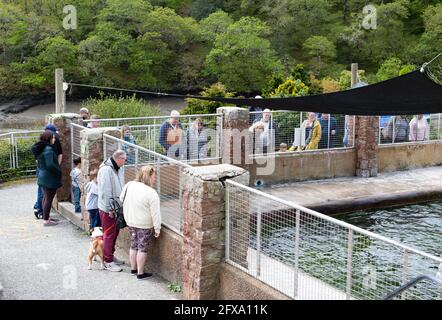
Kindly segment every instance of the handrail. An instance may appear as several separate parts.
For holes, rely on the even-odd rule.
[[[103,134],[103,138],[105,138],[116,141],[129,146],[135,149],[138,149],[164,160],[175,164],[186,168],[191,168],[192,166],[180,161],[166,156],[153,151],[146,148],[129,142],[115,137],[107,134]]]
[[[104,122],[117,121],[123,120],[126,121],[136,120],[157,119],[167,119],[171,117],[170,115],[166,115],[162,116],[155,116],[141,117],[121,118],[115,118],[95,119],[88,119],[83,122],[88,123],[94,121]],[[204,117],[215,116],[222,116],[222,113],[213,113],[211,114],[202,114],[182,115],[176,116],[176,118]]]
[[[395,290],[395,291],[386,296],[383,300],[390,300],[409,288],[415,284],[424,280],[429,280],[436,284],[441,285],[442,287],[442,280],[439,279],[435,277],[427,275],[421,275],[409,281],[409,282]]]
[[[275,201],[306,213],[316,217],[327,221],[340,226],[357,232],[364,235],[374,238],[401,248],[408,251],[436,261],[439,263],[442,263],[442,258],[435,256],[402,244],[396,241],[374,233],[364,229],[355,226],[350,224],[328,216],[319,212],[312,210],[293,202],[282,199],[258,190],[252,188],[239,183],[229,179],[226,182],[226,183],[243,189],[261,196]]]

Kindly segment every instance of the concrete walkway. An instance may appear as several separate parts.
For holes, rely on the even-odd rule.
[[[438,198],[442,198],[442,166],[380,174],[378,177],[368,178],[351,177],[283,184],[271,186],[261,189],[265,192],[289,201],[297,203],[306,207],[314,209],[324,213],[335,213],[352,211],[385,206],[412,203],[431,200]]]
[[[57,214],[53,215],[62,221],[57,227],[42,227],[42,220],[35,220],[32,210],[36,195],[35,181],[27,181],[14,185],[0,187],[0,198],[2,202],[0,209],[0,286],[3,286],[3,299],[92,299],[96,300],[107,299],[136,299],[159,300],[182,299],[181,294],[171,293],[167,287],[168,283],[164,280],[155,275],[147,280],[139,281],[134,276],[130,275],[130,266],[123,266],[123,272],[117,273],[99,270],[99,263],[95,262],[91,271],[87,270],[87,256],[90,244],[90,239],[87,234]]]

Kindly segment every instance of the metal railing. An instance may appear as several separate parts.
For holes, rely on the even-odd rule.
[[[162,126],[169,121],[170,116],[145,117],[133,118],[98,119],[85,121],[90,127],[94,122],[96,127],[115,127],[121,130],[122,126],[129,126],[130,132],[125,139],[122,134],[122,139],[146,148],[155,152],[167,154],[170,148],[177,149],[176,152],[168,154],[171,157],[178,158],[181,160],[198,160],[219,159],[221,154],[222,140],[221,142],[222,132],[222,114],[197,114],[195,115],[181,115],[176,118],[178,119],[174,126],[161,130]],[[201,123],[200,127],[197,123]]]
[[[441,126],[441,113],[435,114],[420,115],[423,117],[418,120],[417,116],[383,116],[379,117],[379,123],[378,144],[380,145],[402,143],[422,143],[430,141],[437,141],[442,139]]]
[[[426,281],[430,281],[440,287],[441,297],[442,299],[442,279],[439,279],[435,277],[425,275],[421,275],[413,279],[406,284],[402,286],[384,298],[384,300],[390,300],[396,297],[400,294],[421,282]]]
[[[388,294],[416,276],[424,274],[435,274],[442,263],[442,259],[404,245],[395,241],[330,217],[296,204],[253,189],[230,180],[226,180],[226,261],[289,296],[296,299],[382,299]],[[404,299],[440,299],[440,292],[437,286],[432,283],[411,289],[400,298]]]
[[[307,119],[307,112],[277,111],[271,111],[269,117],[262,111],[249,112],[249,130],[251,134],[250,144],[248,150],[249,154],[255,155],[272,153],[277,152],[284,152],[282,144],[285,144],[290,151],[301,151],[321,149],[332,149],[353,147],[354,141],[354,131],[350,127],[350,116],[340,115],[317,115],[316,119],[320,125],[321,131],[320,139],[314,143],[312,139],[309,140],[310,130],[310,124]]]
[[[36,161],[34,156],[31,151],[31,146],[40,139],[38,138],[42,132],[41,130],[26,130],[22,131],[12,132],[0,134],[0,181],[6,180],[11,176],[19,176],[34,175],[36,170]]]
[[[81,157],[81,131],[89,129],[81,125],[73,123],[71,123],[71,147],[72,159],[74,159],[78,157]]]
[[[103,149],[104,159],[112,156],[113,152],[119,149],[126,151],[127,155],[127,161],[125,167],[125,181],[127,182],[135,179],[140,168],[145,165],[151,165],[156,169],[157,179],[155,188],[160,198],[162,222],[165,226],[179,234],[182,234],[182,222],[183,218],[181,206],[181,178],[183,169],[190,166],[190,165],[169,157],[160,154],[138,145],[133,144],[112,136],[105,134],[103,136]]]

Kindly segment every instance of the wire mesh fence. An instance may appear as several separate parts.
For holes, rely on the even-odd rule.
[[[424,114],[412,116],[399,115],[397,116],[383,116],[379,117],[379,144],[388,144],[397,143],[435,141],[442,139],[441,128],[441,113],[437,114]]]
[[[435,275],[442,264],[442,259],[408,247],[394,241],[308,209],[228,180],[227,179],[226,252],[226,261],[293,298],[302,300],[307,299],[333,300],[338,299],[382,299],[408,281],[419,275]],[[414,287],[399,297],[401,299],[441,299],[440,287],[434,283],[426,282]]]
[[[255,111],[249,113],[249,131],[252,137],[250,141],[251,145],[248,150],[250,154],[261,154],[277,152],[294,151],[298,151],[352,147],[354,139],[350,139],[350,135],[354,134],[349,125],[350,116],[341,115],[319,114],[302,112],[280,111]]]
[[[221,137],[219,130],[223,130],[220,120],[221,114],[206,114],[204,115],[183,115],[172,117],[168,116],[133,118],[129,118],[89,120],[85,121],[89,127],[118,127],[121,131],[120,139],[146,148],[152,151],[166,155],[171,158],[182,160],[200,160],[215,159],[220,157]]]
[[[78,124],[72,123],[71,124],[71,145],[72,159],[74,159],[78,157],[81,157],[81,133],[83,130],[87,130],[88,129],[83,126]]]
[[[21,176],[34,175],[36,170],[36,161],[34,156],[31,151],[32,145],[39,140],[39,136],[43,132],[39,130],[32,130],[30,131],[22,131],[0,134],[0,182],[7,180],[13,177]]]
[[[149,165],[154,167],[156,171],[156,185],[154,186],[160,198],[162,223],[175,232],[182,234],[182,226],[181,193],[181,178],[183,169],[191,166],[184,163],[131,143],[109,135],[104,134],[103,139],[104,157],[108,158],[118,149],[126,151],[127,155],[127,161],[124,167],[125,171],[125,181],[127,182],[135,179],[140,169],[144,166]]]

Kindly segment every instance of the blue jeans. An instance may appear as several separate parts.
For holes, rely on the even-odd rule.
[[[39,213],[41,213],[43,212],[42,203],[44,194],[43,191],[42,187],[38,186],[37,195],[37,199],[35,203],[33,208]],[[37,167],[36,172],[37,178],[39,174],[39,169]]]
[[[90,222],[90,229],[92,229],[95,227],[99,227],[101,226],[101,222],[99,214],[99,209],[91,209],[93,210],[88,210],[89,214]]]
[[[74,198],[73,200],[75,208],[75,212],[77,213],[81,213],[80,201],[81,193],[80,188],[78,187],[73,186],[72,189],[73,194]]]

